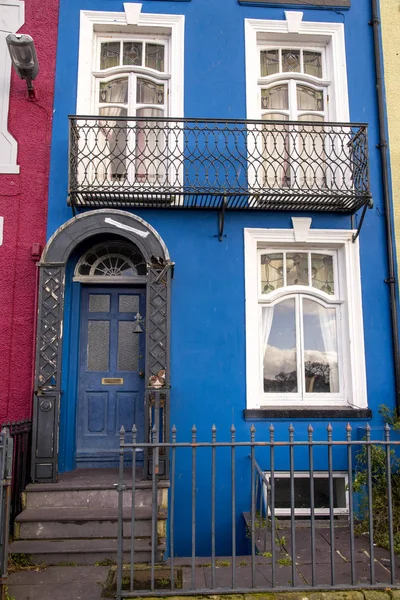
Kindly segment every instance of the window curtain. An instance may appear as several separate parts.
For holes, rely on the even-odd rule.
[[[262,356],[264,357],[267,349],[268,343],[269,338],[272,326],[274,313],[274,306],[264,306],[262,309],[262,337],[263,351]]]
[[[338,364],[336,322],[336,309],[327,309],[318,304],[318,314],[322,337],[323,338],[324,350],[329,369],[330,393],[338,393],[339,391]]]

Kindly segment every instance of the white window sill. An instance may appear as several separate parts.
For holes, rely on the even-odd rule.
[[[296,407],[260,408],[250,408],[243,411],[245,421],[259,421],[266,420],[270,421],[276,419],[329,419],[360,419],[364,420],[373,418],[371,409],[365,408],[354,408],[348,405],[346,406],[343,405],[335,407],[309,407],[305,408],[297,406]]]

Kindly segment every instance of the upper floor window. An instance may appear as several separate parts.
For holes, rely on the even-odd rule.
[[[330,81],[323,78],[325,74],[325,56],[322,50],[299,48],[267,48],[260,44],[259,52],[260,75],[258,80],[259,92],[260,117],[265,120],[314,121],[320,122],[326,120],[329,95],[328,92]]]
[[[162,127],[151,119],[168,116],[168,96],[170,79],[168,38],[164,36],[150,39],[142,39],[138,35],[130,38],[97,38],[98,50],[96,58],[96,67],[93,73],[96,81],[94,99],[96,113],[107,118],[102,124],[106,161],[100,161],[97,168],[100,181],[107,179],[118,183],[131,182],[154,184],[162,182],[166,175],[166,169],[161,157],[165,144],[165,135]],[[125,117],[141,117],[134,129]]]

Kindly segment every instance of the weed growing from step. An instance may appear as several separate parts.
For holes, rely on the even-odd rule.
[[[21,571],[28,571],[32,570],[39,571],[44,569],[48,566],[43,563],[39,565],[33,564],[31,555],[23,554],[14,554],[10,553],[8,557],[8,571],[9,573]]]

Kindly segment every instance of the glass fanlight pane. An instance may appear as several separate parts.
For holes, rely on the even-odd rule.
[[[322,78],[322,57],[320,52],[303,51],[303,55],[304,73],[320,78]]]
[[[104,103],[116,103],[123,104],[127,102],[128,98],[128,77],[115,79],[107,82],[100,82],[99,102]]]
[[[272,307],[268,306],[262,308],[262,324],[263,366],[264,393],[296,393],[298,388],[297,379],[296,329],[295,308],[295,298],[289,298]]]
[[[312,286],[331,295],[335,293],[333,269],[333,257],[329,255],[317,254],[311,254]]]
[[[275,253],[273,254],[262,254],[260,258],[261,262],[261,294],[267,294],[279,288],[283,287],[284,280],[283,275],[283,253]]]
[[[286,253],[286,269],[287,285],[308,285],[308,253]]]
[[[120,62],[120,42],[118,41],[116,42],[106,42],[101,44],[100,59],[100,68],[101,70],[119,66]]]
[[[142,66],[142,50],[143,46],[142,42],[123,42],[123,65],[132,65],[136,66],[137,65]]]
[[[300,72],[300,51],[291,49],[292,50],[282,50],[282,72]]]
[[[260,51],[260,69],[261,77],[268,76],[279,73],[279,50],[266,50]]]
[[[138,78],[137,83],[137,102],[143,104],[164,104],[164,86],[160,84],[156,84],[152,82],[142,78]]]
[[[275,109],[288,110],[289,106],[288,93],[288,85],[281,85],[270,88],[261,90],[261,109]]]
[[[339,393],[338,357],[337,348],[337,337],[336,308],[327,308],[309,299],[303,299],[304,356],[305,392],[310,393]]]
[[[165,50],[163,45],[157,44],[146,44],[145,57],[145,66],[156,70],[162,72],[164,71],[164,58]]]
[[[297,98],[298,110],[324,111],[324,103],[323,92],[319,90],[316,90],[308,86],[301,85],[297,85]]]

